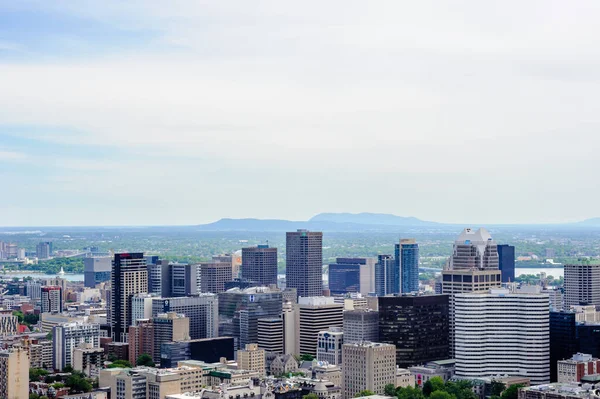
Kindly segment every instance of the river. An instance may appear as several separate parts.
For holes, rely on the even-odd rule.
[[[36,279],[49,279],[57,276],[54,274],[49,274],[37,272],[6,272],[4,273],[0,273],[0,279],[10,280],[15,277],[22,278],[30,276]],[[69,281],[84,281],[84,274],[75,274],[67,273],[61,277]]]

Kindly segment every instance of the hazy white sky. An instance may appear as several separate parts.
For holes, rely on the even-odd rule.
[[[597,156],[600,145],[600,2],[596,1],[309,1],[142,1],[0,2],[0,225],[197,224],[227,217],[306,219],[319,212],[382,212],[452,223],[511,223],[571,221],[600,216]]]

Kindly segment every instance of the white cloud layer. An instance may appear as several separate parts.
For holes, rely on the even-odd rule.
[[[107,22],[133,35],[149,29],[157,33],[150,44],[109,54],[32,59],[20,62],[0,62],[0,124],[41,126],[35,137],[55,143],[94,146],[126,152],[121,160],[85,160],[79,156],[55,161],[60,171],[43,187],[51,212],[34,202],[26,203],[48,218],[42,221],[35,212],[18,213],[4,224],[166,224],[192,224],[227,217],[261,217],[303,219],[321,211],[386,212],[446,222],[512,223],[575,220],[599,215],[595,199],[600,194],[595,157],[600,144],[599,127],[600,52],[599,3],[592,1],[568,3],[558,1],[518,2],[357,2],[351,1],[309,2],[104,2],[32,3],[34,7],[53,7],[53,11]],[[28,209],[13,199],[0,199],[8,207]],[[10,158],[10,149],[0,150],[0,160]],[[98,211],[76,216],[76,208]],[[587,195],[570,195],[583,188]]]

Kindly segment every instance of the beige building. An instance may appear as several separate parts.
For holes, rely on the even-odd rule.
[[[103,348],[94,347],[94,345],[89,343],[79,344],[79,346],[73,350],[73,362],[72,366],[74,370],[83,372],[88,377],[94,378],[98,376],[99,371],[102,367],[105,357]]]
[[[18,348],[0,351],[0,398],[7,399],[21,399],[29,397],[29,367],[30,365],[27,353],[24,349]]]
[[[259,349],[258,344],[246,344],[245,349],[237,351],[237,357],[238,367],[242,370],[251,370],[256,371],[262,376],[266,375],[265,360],[265,349]]]
[[[337,386],[342,386],[343,379],[342,372],[340,366],[336,365],[329,364],[325,362],[318,362],[314,359],[311,369],[312,373],[316,379],[323,380],[327,380],[332,382]]]
[[[343,327],[343,313],[344,305],[334,303],[334,297],[300,297],[298,306],[299,315],[299,348],[300,354],[309,354],[315,356],[317,355],[317,344],[319,331],[327,330],[331,327]]]
[[[152,355],[153,359],[156,363],[160,363],[160,354],[161,344],[165,342],[176,342],[190,339],[190,319],[182,314],[178,314],[174,312],[160,313],[152,320],[153,326],[153,333],[154,351]]]
[[[410,371],[410,370],[402,368],[397,368],[396,371],[396,379],[395,386],[397,387],[401,387],[405,388],[410,386],[411,387],[415,387],[415,377]]]
[[[385,386],[396,383],[396,347],[390,344],[376,343],[367,343],[343,344],[343,377],[344,399],[354,398],[358,393],[364,390],[369,390],[377,394],[383,395]]]

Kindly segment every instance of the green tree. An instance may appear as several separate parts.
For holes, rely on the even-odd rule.
[[[70,393],[84,393],[92,391],[92,384],[86,379],[78,375],[71,375],[65,380],[65,385],[70,388]]]
[[[369,390],[364,390],[360,392],[354,397],[359,397],[375,395],[375,393]]]
[[[500,396],[504,390],[505,390],[506,386],[505,384],[499,381],[494,380],[491,382],[491,386],[490,395],[493,396]]]
[[[29,371],[29,377],[30,381],[40,381],[40,378],[43,377],[47,376],[49,373],[47,370],[39,368],[30,368]]]
[[[71,365],[67,364],[63,369],[62,371],[66,373],[69,373],[73,372],[73,369]]]
[[[396,396],[396,388],[394,384],[387,384],[386,386],[385,384],[384,391],[385,395],[390,396]]]
[[[37,324],[39,320],[39,315],[33,314],[34,313],[29,313],[24,316],[24,322],[29,325],[33,324]]]
[[[425,397],[421,389],[420,389],[408,386],[410,387],[402,388],[404,387],[398,387],[396,391],[396,396],[400,399],[425,399]]]
[[[423,394],[427,397],[428,397],[434,392],[439,390],[443,390],[445,389],[445,385],[444,381],[441,377],[437,376],[426,381],[423,387]]]
[[[464,380],[454,381],[448,381],[445,385],[444,390],[450,394],[455,396],[458,399],[478,399],[477,395],[473,392],[472,387],[472,382]]]
[[[315,356],[314,356],[310,354],[301,354],[300,356],[300,360],[303,361],[311,361],[315,359]]]
[[[120,359],[113,362],[109,365],[106,367],[111,368],[131,368],[132,366],[130,362],[126,360],[122,360]]]
[[[517,399],[518,397],[518,389],[524,387],[524,385],[522,384],[514,384],[509,386],[509,387],[505,389],[501,396],[501,399]]]
[[[146,366],[153,367],[156,365],[155,364],[150,355],[146,353],[143,353],[137,358],[136,365],[141,366]]]
[[[445,391],[441,390],[437,390],[433,392],[432,392],[430,396],[428,397],[431,399],[456,399],[456,396]]]
[[[311,393],[306,395],[305,395],[301,398],[304,399],[319,399],[317,395],[313,393]]]
[[[41,397],[36,393],[30,393],[29,395],[29,399],[38,399]]]
[[[18,320],[19,323],[23,323],[24,319],[24,314],[20,311],[13,311],[12,314],[13,316],[17,316]]]

